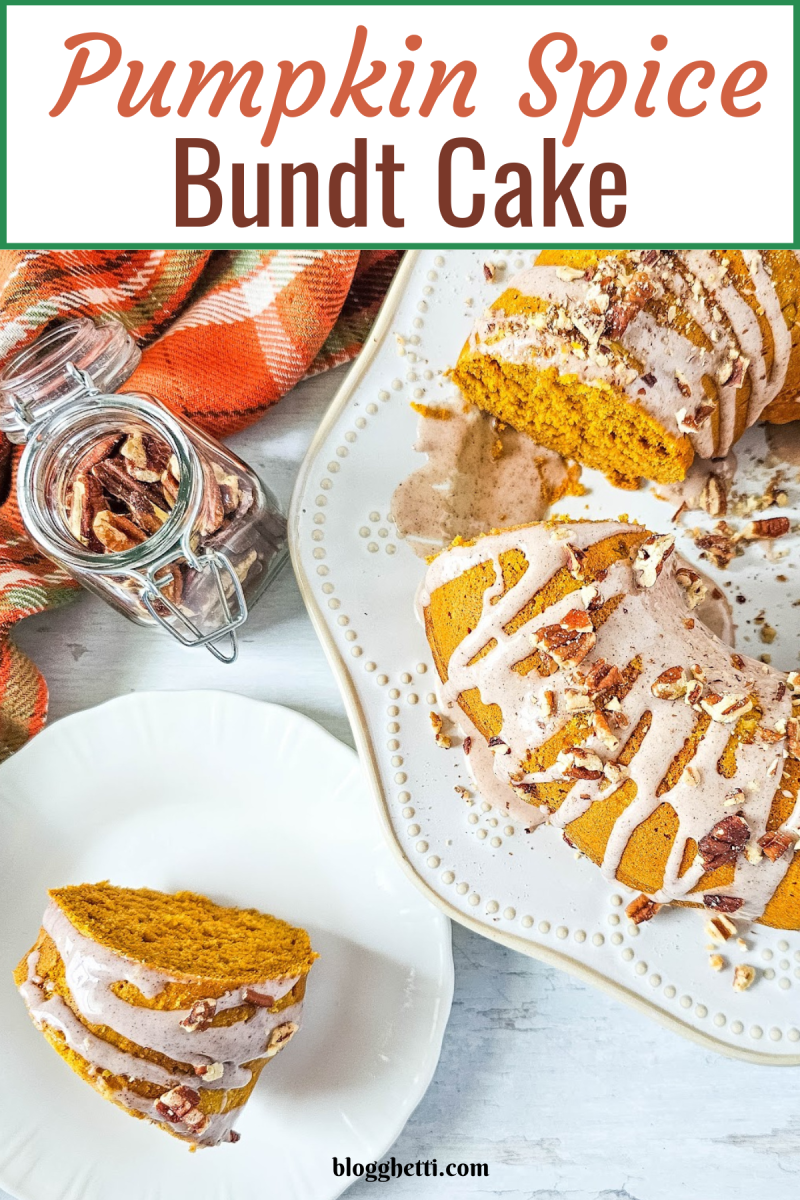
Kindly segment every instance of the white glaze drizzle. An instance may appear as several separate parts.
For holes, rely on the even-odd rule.
[[[741,356],[752,384],[746,423],[752,424],[784,384],[792,341],[782,315],[776,292],[760,251],[743,255],[758,300],[772,331],[775,353],[770,376],[766,377],[762,337],[754,312],[735,287],[723,261],[711,251],[683,251],[674,256],[675,264],[634,265],[653,282],[656,294],[690,316],[712,344],[711,349],[693,346],[678,329],[659,323],[646,309],[639,310],[618,340],[623,349],[643,364],[641,376],[604,340],[602,358],[585,354],[576,329],[540,329],[529,314],[507,314],[496,308],[487,309],[477,321],[468,340],[471,351],[503,361],[540,367],[557,366],[561,375],[574,375],[584,384],[612,383],[675,436],[679,435],[678,414],[707,400],[702,377],[716,381],[718,430],[715,438],[710,419],[688,435],[696,453],[702,457],[725,456],[734,442],[738,386],[719,382],[734,359]],[[583,306],[591,285],[589,276],[565,280],[562,268],[535,264],[510,280],[509,286],[524,295],[536,296],[570,315]],[[655,377],[655,383],[644,382],[644,376]]]
[[[41,924],[52,939],[64,965],[66,983],[79,1017],[60,996],[47,993],[37,972],[39,951],[28,956],[28,976],[19,989],[37,1027],[49,1026],[62,1034],[68,1046],[90,1062],[93,1068],[125,1078],[163,1084],[165,1092],[182,1083],[197,1091],[237,1089],[248,1085],[253,1072],[243,1065],[263,1059],[271,1032],[288,1021],[300,1025],[302,1001],[275,1012],[259,1006],[249,1018],[227,1026],[212,1026],[189,1031],[180,1025],[190,1010],[158,1010],[128,1003],[111,990],[112,983],[132,983],[145,997],[154,998],[173,980],[168,973],[144,966],[80,934],[57,904],[51,900]],[[223,1069],[220,1078],[206,1082],[201,1075],[180,1075],[98,1038],[82,1022],[105,1026],[127,1040],[194,1068],[205,1068],[218,1063]],[[216,1144],[229,1133],[237,1109],[227,1113],[208,1114],[209,1124],[197,1138],[179,1125],[180,1135],[203,1144]],[[288,994],[300,976],[263,980],[251,989],[273,997],[275,1003]],[[157,1120],[152,1101],[128,1089],[112,1093],[115,1099]],[[245,1003],[247,987],[227,992],[216,1000],[216,1014]]]
[[[693,729],[698,715],[686,702],[657,699],[650,690],[654,680],[671,666],[700,667],[708,680],[706,691],[756,695],[763,712],[760,724],[770,729],[791,716],[791,698],[783,674],[742,655],[743,668],[732,663],[731,651],[688,610],[672,556],[651,588],[638,588],[629,561],[616,561],[596,587],[601,600],[622,594],[622,602],[597,631],[596,646],[580,665],[583,672],[601,657],[621,670],[638,655],[644,666],[621,704],[628,726],[618,732],[620,746],[613,754],[595,734],[580,743],[605,761],[614,760],[642,716],[650,711],[653,722],[629,768],[637,793],[616,822],[601,867],[606,878],[614,879],[631,833],[665,801],[675,809],[679,825],[660,891],[653,896],[662,903],[686,899],[705,871],[699,859],[679,877],[686,839],[698,842],[725,817],[741,810],[751,832],[751,841],[763,835],[787,754],[785,738],[770,746],[759,741],[737,746],[735,775],[726,780],[716,766],[735,726],[712,721],[691,762],[700,773],[700,786],[693,786],[686,771],[673,789],[658,797],[657,787]],[[559,622],[570,610],[584,608],[579,591],[567,595],[510,635],[504,627],[568,560],[566,542],[580,551],[614,533],[635,528],[610,521],[536,526],[485,536],[471,546],[451,548],[431,563],[418,602],[424,610],[436,588],[474,566],[491,560],[496,578],[484,593],[480,621],[454,650],[447,667],[448,681],[439,683],[439,704],[474,740],[467,761],[478,788],[530,826],[545,819],[562,828],[613,793],[615,786],[601,790],[601,781],[578,780],[553,815],[528,803],[511,788],[512,775],[526,783],[551,782],[565,778],[557,765],[541,773],[520,774],[528,752],[546,743],[571,718],[564,701],[570,681],[562,669],[549,676],[519,675],[510,668],[531,654],[533,631]],[[757,919],[786,871],[790,855],[751,863],[740,853],[731,886],[706,889],[742,899],[741,917]],[[493,753],[457,704],[460,693],[476,687],[484,704],[498,704],[502,713],[502,740],[511,751]],[[513,548],[521,551],[530,565],[517,583],[504,594],[499,556]],[[546,689],[556,693],[556,713],[544,717],[540,701]],[[792,815],[781,829],[800,830],[800,804],[795,800]],[[741,787],[746,798],[737,808],[727,807],[724,800]],[[493,638],[497,644],[477,661],[471,661]],[[685,627],[688,616],[695,617],[693,629]]]

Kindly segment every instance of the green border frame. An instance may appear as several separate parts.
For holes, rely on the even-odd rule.
[[[7,73],[8,11],[10,7],[76,7],[71,0],[0,0],[4,11],[0,25],[0,206],[0,248],[27,249],[25,245],[7,241],[8,135],[9,110]],[[792,241],[776,243],[739,243],[740,248],[794,249],[797,245],[800,228],[800,194],[798,148],[800,117],[800,97],[797,86],[793,86],[792,118],[792,162],[793,170]],[[409,242],[352,243],[346,242],[293,242],[291,249],[422,249],[437,248],[450,249],[479,248],[485,243],[462,241],[429,243]],[[577,4],[563,4],[569,8],[623,6],[653,9],[681,7],[761,7],[753,0],[665,0],[657,4],[642,4],[634,0],[584,0]],[[338,0],[282,0],[300,7],[325,5],[359,9],[401,4],[418,7],[478,5],[492,0],[361,0],[360,4],[342,3]],[[193,7],[225,4],[224,0],[142,0],[129,4],[122,0],[81,0],[81,7]],[[768,7],[792,8],[793,85],[797,75],[797,65],[800,60],[800,22],[795,17],[795,0],[768,0]],[[110,246],[106,243],[38,243],[37,249],[150,248],[150,244],[125,241]],[[261,250],[286,248],[287,242],[203,242],[200,249],[248,249]],[[234,0],[226,7],[255,7],[267,9],[276,5],[258,0]],[[545,7],[545,0],[498,0],[502,4],[530,8]],[[564,239],[545,240],[541,238],[534,242],[517,242],[521,249],[561,245]],[[198,239],[160,243],[160,249],[198,248]],[[589,249],[597,243],[591,242],[569,242],[570,248]],[[601,240],[609,249],[626,248],[628,243]],[[647,244],[640,243],[641,248],[661,248],[663,242]],[[688,243],[681,248],[705,248],[705,243]]]

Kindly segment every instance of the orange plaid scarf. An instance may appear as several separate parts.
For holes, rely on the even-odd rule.
[[[397,251],[226,251],[178,250],[38,251],[0,251],[0,365],[34,338],[54,319],[78,315],[121,320],[144,349],[142,362],[124,388],[153,394],[216,434],[224,436],[253,422],[303,377],[349,361],[359,351],[398,263]],[[27,540],[16,502],[16,451],[0,437],[0,759],[7,757],[43,727],[47,712],[47,687],[39,670],[12,644],[10,629],[21,618],[65,603],[80,589]]]

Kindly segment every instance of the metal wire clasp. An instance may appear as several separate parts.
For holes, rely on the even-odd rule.
[[[164,589],[174,579],[171,573],[156,578],[155,572],[164,570],[163,566],[149,568],[145,575],[139,577],[143,585],[141,599],[151,617],[185,647],[204,646],[222,663],[234,663],[238,654],[236,631],[247,619],[248,607],[239,578],[226,555],[216,550],[209,550],[199,557],[191,550],[187,538],[182,541],[182,550],[191,569],[202,571],[208,568],[213,574],[221,607],[225,620],[217,629],[204,634],[186,612],[179,608],[165,593]],[[175,620],[170,622],[164,614],[163,609]],[[230,586],[230,595],[226,588],[226,579]],[[228,642],[224,649],[218,642]]]

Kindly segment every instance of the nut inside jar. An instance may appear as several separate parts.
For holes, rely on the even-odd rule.
[[[177,499],[181,475],[178,458],[164,438],[138,428],[122,428],[105,433],[75,459],[68,477],[62,481],[62,519],[70,534],[81,546],[98,555],[116,554],[145,544],[168,520]],[[214,550],[224,554],[246,593],[260,590],[259,581],[278,548],[283,533],[282,520],[276,521],[274,513],[264,512],[253,482],[245,468],[236,470],[236,460],[204,439],[194,441],[201,470],[200,503],[189,535],[189,547],[195,555]],[[181,554],[154,574],[164,597],[191,615],[201,627],[218,623],[222,615],[219,587],[211,585],[207,572],[192,569]],[[228,601],[235,591],[231,577],[223,575],[218,581]]]

